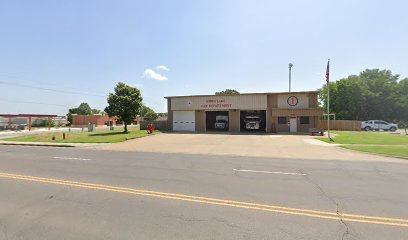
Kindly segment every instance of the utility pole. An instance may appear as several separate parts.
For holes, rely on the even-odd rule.
[[[293,66],[293,64],[291,63],[289,63],[289,92],[291,92],[291,70]]]

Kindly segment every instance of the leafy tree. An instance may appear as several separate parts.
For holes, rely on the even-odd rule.
[[[335,82],[330,82],[330,112],[333,112],[333,109],[338,109],[334,106],[338,105],[336,103],[337,96],[338,94],[337,87],[337,83]],[[327,89],[327,85],[324,85],[320,90],[319,99],[322,106],[324,110],[324,112],[327,112],[327,97],[328,93]]]
[[[154,112],[154,110],[143,104],[143,107],[141,113],[141,114],[144,118],[145,116],[148,112]]]
[[[408,78],[405,78],[398,83],[398,87],[396,92],[395,103],[396,112],[399,114],[398,119],[401,123],[402,123],[403,127],[408,128]]]
[[[145,105],[143,105],[142,114],[143,120],[149,121],[153,121],[157,119],[158,118],[158,114],[152,109]]]
[[[164,113],[157,113],[158,117],[167,117],[168,115],[168,113],[166,112]]]
[[[90,115],[92,114],[92,110],[88,103],[81,103],[77,109],[76,107],[76,114],[81,115]]]
[[[91,110],[92,114],[102,114],[103,116],[104,112],[102,111],[97,109],[93,109]]]
[[[73,114],[84,115],[92,115],[92,110],[88,103],[81,103],[77,108],[73,108],[69,109],[67,116],[67,120],[68,120],[71,125],[72,123],[72,116]]]
[[[215,93],[215,95],[227,95],[240,94],[237,90],[231,89],[225,89],[225,90],[218,92]]]
[[[405,130],[405,136],[408,136],[408,121],[402,120],[404,121],[400,121],[398,124],[399,128],[401,128]]]
[[[331,113],[335,113],[337,119],[363,120],[374,119],[380,119],[393,122],[408,120],[408,80],[404,79],[398,82],[399,75],[395,74],[388,70],[368,69],[357,75],[351,75],[346,78],[330,83],[330,105]],[[327,88],[325,84],[320,90],[320,101],[323,105],[325,112],[327,108]]]
[[[147,112],[144,116],[144,120],[149,121],[153,121],[157,119],[158,117],[158,116],[154,111],[151,111]]]
[[[51,120],[49,124],[48,119],[35,119],[32,123],[32,127],[48,127],[50,123],[50,127],[55,127],[56,125],[55,121],[53,120]]]
[[[142,102],[142,98],[139,89],[126,85],[125,83],[119,82],[116,86],[114,90],[115,93],[110,93],[107,100],[108,104],[109,105],[105,108],[105,112],[111,117],[116,117],[124,123],[124,132],[128,133],[127,125],[132,123],[136,117],[141,111]]]

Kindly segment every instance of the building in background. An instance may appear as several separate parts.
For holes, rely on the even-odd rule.
[[[96,127],[105,126],[115,126],[116,124],[117,119],[116,118],[112,118],[106,115],[94,114],[96,115],[79,115],[73,114],[72,117],[72,122],[71,127],[84,127],[89,125],[87,124],[95,124]]]
[[[174,131],[188,131],[195,132],[218,131],[241,132],[289,132],[293,133],[300,132],[307,132],[312,128],[318,128],[322,110],[318,105],[318,91],[306,91],[304,92],[257,93],[226,95],[205,95],[165,97],[168,102],[168,129]]]
[[[72,117],[72,122],[71,127],[85,127],[89,125],[87,124],[95,124],[96,127],[107,126],[116,126],[118,119],[115,117],[110,117],[106,115],[95,114],[93,115],[79,115],[73,114]],[[137,116],[134,122],[136,124],[140,124],[141,119],[140,116]]]
[[[34,125],[35,128],[35,122],[41,120],[42,124],[43,123],[42,127],[48,127],[49,130],[52,127],[53,119],[58,117],[57,115],[39,114],[0,114],[0,130],[23,130],[27,128],[31,130]]]

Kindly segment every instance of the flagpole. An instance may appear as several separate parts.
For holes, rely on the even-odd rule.
[[[328,134],[328,138],[331,139],[330,134],[330,86],[329,75],[328,76],[327,74],[327,88],[328,92],[327,97],[327,122]],[[330,59],[328,59],[328,64],[327,69],[328,75],[329,73],[330,61]]]

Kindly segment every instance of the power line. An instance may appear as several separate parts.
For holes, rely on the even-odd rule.
[[[54,89],[48,88],[40,87],[29,85],[17,83],[13,83],[5,81],[0,81],[0,84],[15,86],[21,87],[30,88],[47,91],[56,92],[67,94],[85,95],[97,97],[106,97],[109,95],[102,95],[92,94],[81,92],[70,91]]]
[[[40,81],[29,79],[22,78],[18,76],[6,74],[0,73],[0,76],[4,76],[3,77],[16,79],[31,83],[32,82],[42,84],[52,85],[60,87],[64,87],[60,83],[56,84],[57,83],[52,83],[48,82]],[[84,89],[78,88],[74,88],[76,87],[69,86],[70,89],[78,90],[82,91]],[[87,90],[87,93],[97,94],[99,93],[95,91],[91,91]],[[68,86],[64,86],[66,87]]]
[[[14,100],[2,99],[0,97],[0,101],[16,103],[24,103],[29,104],[46,105],[57,106],[67,108],[69,108],[69,106],[57,104],[47,103],[36,102],[28,101],[18,101]]]

